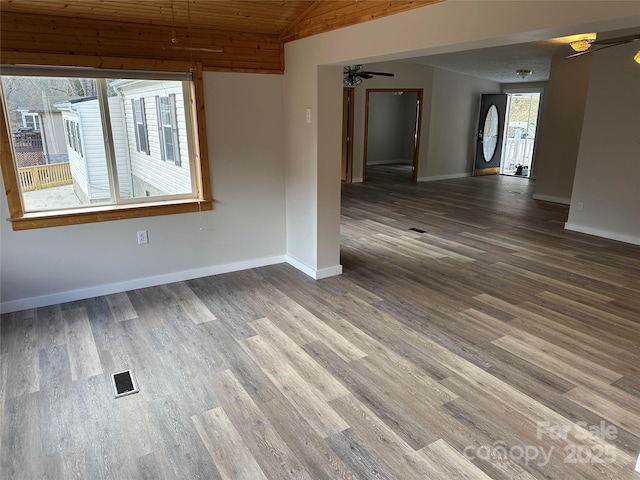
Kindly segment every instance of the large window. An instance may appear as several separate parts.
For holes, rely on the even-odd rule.
[[[200,162],[202,150],[197,127],[203,116],[194,114],[195,86],[188,73],[150,73],[95,70],[91,77],[83,70],[30,67],[4,67],[2,71],[2,97],[9,134],[4,140],[12,147],[12,164],[3,159],[3,176],[8,193],[18,192],[17,198],[9,199],[14,229],[91,221],[186,211],[210,209],[210,195],[206,173],[208,169]],[[35,105],[47,121],[38,123],[37,141],[25,136],[24,122],[28,117],[33,126],[39,117],[25,114]],[[11,188],[11,178],[17,180],[17,189]],[[63,218],[63,222],[51,222],[51,218]],[[174,208],[181,205],[191,205],[187,208]],[[101,214],[91,217],[91,213],[97,211]],[[118,214],[104,214],[110,210]]]

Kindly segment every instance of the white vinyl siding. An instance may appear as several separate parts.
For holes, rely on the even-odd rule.
[[[68,132],[66,127],[64,127],[65,142],[67,145],[67,149],[71,174],[75,184],[84,192],[87,197],[89,196],[87,181],[87,171],[85,159],[69,145]],[[67,122],[75,123],[79,122],[79,118],[77,114],[73,112],[64,111],[62,115],[63,125],[67,125]]]
[[[72,107],[78,114],[88,181],[88,186],[83,189],[90,200],[102,200],[110,198],[110,191],[102,123],[98,100],[94,99],[72,104]],[[121,121],[112,121],[112,131],[118,169],[118,178],[120,185],[120,191],[124,194],[130,193],[130,182],[128,176],[128,165],[124,140],[124,128]],[[109,104],[110,114],[114,120],[122,117],[122,101],[117,97],[109,97]],[[74,151],[70,148],[70,158]]]
[[[125,98],[125,113],[128,135],[132,174],[163,192],[167,194],[184,194],[192,191],[190,165],[187,145],[187,127],[184,113],[185,109],[182,85],[176,82],[161,82],[137,81],[127,85],[120,86],[119,90]],[[171,94],[175,94],[180,163],[179,167],[171,162],[163,161],[156,103],[156,96],[167,96]],[[135,124],[133,117],[132,98],[143,98],[145,106],[149,147],[149,155],[137,151],[135,136]]]

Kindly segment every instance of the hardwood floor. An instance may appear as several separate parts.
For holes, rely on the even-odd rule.
[[[531,200],[532,184],[526,179],[494,176],[417,184],[386,181],[343,186],[342,276],[314,281],[287,265],[278,265],[3,315],[1,337],[1,470],[3,479],[232,479],[388,479],[475,478],[640,479],[633,470],[640,447],[640,248],[562,230],[568,208]],[[114,400],[110,373],[133,368],[141,392]]]

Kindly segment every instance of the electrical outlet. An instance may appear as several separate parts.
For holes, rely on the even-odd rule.
[[[137,235],[138,245],[148,244],[148,234],[147,230],[139,230],[141,231],[137,231]]]
[[[579,202],[578,205],[578,211],[583,211],[584,206],[583,202]]]

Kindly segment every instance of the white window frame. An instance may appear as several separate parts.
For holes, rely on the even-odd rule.
[[[40,131],[40,121],[39,114],[35,112],[27,112],[21,111],[22,117],[23,127],[25,128],[33,128],[34,131]],[[30,127],[28,124],[27,117],[31,117],[34,126]]]

